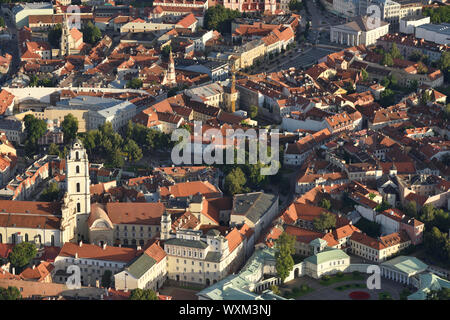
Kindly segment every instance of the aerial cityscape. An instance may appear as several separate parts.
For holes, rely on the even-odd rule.
[[[191,303],[176,312],[212,317],[214,309],[188,309],[203,300],[285,301],[290,300],[450,300],[450,7],[446,0],[57,0],[0,1],[0,300],[186,300]],[[272,314],[269,304],[249,309],[230,308],[225,314]]]

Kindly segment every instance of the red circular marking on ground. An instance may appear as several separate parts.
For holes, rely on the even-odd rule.
[[[366,300],[370,298],[370,294],[366,292],[362,291],[354,291],[349,294],[349,297],[354,300]]]

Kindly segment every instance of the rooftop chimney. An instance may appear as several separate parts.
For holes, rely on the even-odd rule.
[[[137,250],[140,251],[138,250],[142,250],[141,246],[137,246]]]
[[[35,269],[35,265],[33,263],[32,269],[34,270]]]
[[[107,245],[105,242],[103,245],[103,250],[105,250]]]
[[[80,248],[81,247],[82,247],[83,244],[81,240],[79,243]]]

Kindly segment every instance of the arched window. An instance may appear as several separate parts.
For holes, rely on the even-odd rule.
[[[81,204],[79,203],[77,203],[77,212],[81,212]]]
[[[76,151],[75,156],[76,156],[76,160],[79,160],[79,153],[80,152]]]
[[[2,236],[1,232],[0,235],[0,243],[3,243]]]
[[[55,246],[55,239],[54,235],[51,235],[51,246]]]
[[[76,191],[77,193],[80,192],[80,183],[77,183],[76,186]]]
[[[28,242],[29,240],[28,234],[26,232],[25,237],[25,242]]]
[[[76,172],[77,174],[80,173],[80,168],[77,164],[76,168]]]

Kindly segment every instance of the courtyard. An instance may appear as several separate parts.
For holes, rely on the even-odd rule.
[[[358,277],[353,278],[350,274],[345,274],[340,281],[332,276],[330,283],[324,284],[323,281],[306,276],[299,277],[280,286],[280,290],[283,296],[287,293],[287,298],[293,298],[297,300],[352,300],[349,296],[350,293],[354,291],[360,291],[370,293],[370,300],[379,300],[381,295],[386,294],[394,300],[400,300],[402,291],[406,289],[407,287],[397,282],[383,278],[381,278],[381,289],[375,289],[371,290],[367,289],[366,282],[368,275],[362,274]],[[297,291],[297,295],[292,294],[293,290]]]

